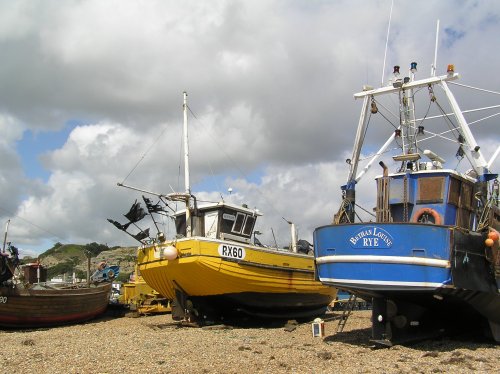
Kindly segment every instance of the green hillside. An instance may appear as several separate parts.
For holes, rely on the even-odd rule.
[[[87,255],[91,254],[91,273],[95,271],[99,263],[104,261],[111,265],[116,265],[120,266],[120,275],[118,280],[127,280],[130,273],[134,271],[137,247],[122,247],[116,246],[111,248],[103,244],[93,243],[84,245],[55,243],[53,247],[41,254],[38,258],[42,265],[47,268],[47,278],[49,279],[60,276],[71,276],[74,272],[76,277],[82,279],[86,279],[87,265]]]

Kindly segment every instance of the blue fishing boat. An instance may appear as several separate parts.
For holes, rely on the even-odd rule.
[[[497,175],[490,170],[500,151],[500,146],[487,161],[465,117],[470,111],[462,111],[450,87],[459,76],[449,64],[446,74],[439,76],[432,72],[429,78],[416,80],[417,64],[411,62],[407,77],[400,77],[400,66],[395,66],[389,84],[380,88],[364,87],[363,91],[353,96],[363,102],[351,159],[347,160],[349,170],[346,184],[341,187],[342,203],[331,224],[317,228],[314,233],[314,246],[318,280],[325,284],[345,290],[372,302],[372,343],[384,346],[412,341],[471,328],[486,332],[500,343],[500,253],[499,249],[500,211],[498,206],[499,184]],[[360,180],[372,171],[371,166],[382,157],[380,173],[376,178],[376,196],[366,197],[371,189],[361,189]],[[367,141],[382,136],[384,129],[389,129],[389,137],[378,151]],[[375,201],[374,215],[367,209],[362,209],[362,203]],[[499,139],[497,125],[490,134],[490,139]],[[444,153],[452,151],[452,157],[445,160]],[[417,114],[416,108],[424,110]]]

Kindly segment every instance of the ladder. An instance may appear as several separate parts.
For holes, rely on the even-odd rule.
[[[340,317],[336,332],[338,333],[343,331],[349,316],[350,316],[353,310],[357,300],[357,296],[353,294],[350,294],[350,296],[347,302],[344,306],[342,316]]]

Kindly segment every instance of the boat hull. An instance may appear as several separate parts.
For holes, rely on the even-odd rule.
[[[104,312],[108,306],[112,283],[103,283],[94,287],[55,289],[43,289],[0,286],[0,322],[0,326],[10,328],[32,328],[61,325],[81,322],[92,319]]]
[[[495,340],[500,340],[494,329],[500,324],[500,296],[492,264],[487,257],[484,244],[485,235],[449,226],[415,224],[409,223],[370,223],[366,224],[344,224],[324,226],[317,229],[314,234],[318,278],[323,283],[347,290],[366,299],[371,299],[373,304],[373,328],[372,337],[375,342],[402,342],[418,339],[454,329],[462,330],[476,325],[482,321],[488,321]]]
[[[182,316],[176,313],[176,304],[183,310],[192,305],[195,314],[211,317],[222,317],[236,313],[245,313],[278,318],[307,317],[323,313],[330,302],[335,298],[336,290],[315,280],[314,260],[312,256],[277,250],[236,244],[228,245],[235,251],[227,252],[228,242],[197,237],[176,241],[175,246],[178,254],[175,259],[169,260],[163,257],[164,249],[175,243],[166,243],[160,246],[142,248],[138,252],[138,267],[145,281],[152,287],[167,297],[177,301],[172,308],[173,317]]]

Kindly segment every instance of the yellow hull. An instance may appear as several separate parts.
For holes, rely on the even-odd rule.
[[[314,260],[312,256],[273,249],[236,244],[214,239],[195,237],[138,249],[138,268],[145,281],[153,288],[170,299],[175,299],[176,291],[180,291],[189,298],[197,300],[208,300],[212,298],[218,302],[229,296],[233,301],[245,307],[262,307],[272,314],[273,307],[284,309],[289,307],[297,309],[327,306],[336,296],[336,289],[323,285],[314,278]],[[174,245],[177,257],[171,261],[165,258],[171,250]]]

